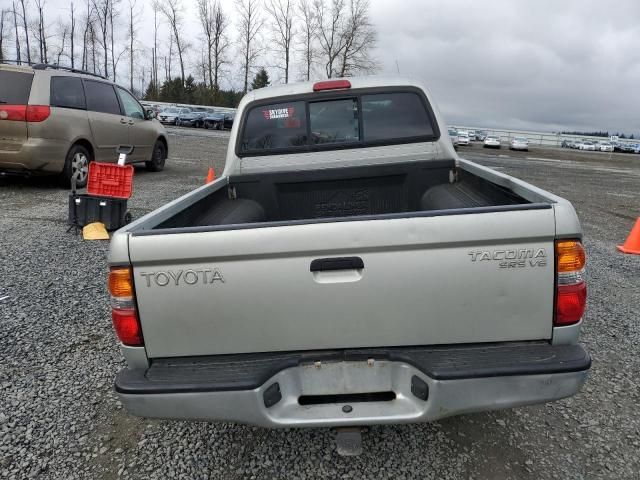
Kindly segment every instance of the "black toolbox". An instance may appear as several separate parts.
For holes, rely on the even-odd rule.
[[[107,230],[116,230],[131,222],[131,216],[127,211],[127,199],[123,199],[107,197],[102,197],[86,194],[71,193],[69,196],[69,209],[68,224],[74,226],[81,227],[94,222],[102,222]]]

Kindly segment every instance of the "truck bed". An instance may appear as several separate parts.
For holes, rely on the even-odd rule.
[[[531,203],[513,192],[463,170],[456,170],[454,160],[428,161],[309,171],[233,176],[215,191],[161,223],[156,228],[181,228],[201,226],[242,225],[258,223],[283,222],[304,220],[337,219],[435,211],[517,205],[525,205]]]

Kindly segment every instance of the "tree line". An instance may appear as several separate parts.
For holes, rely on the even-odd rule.
[[[248,90],[273,83],[268,74],[278,83],[370,73],[378,68],[372,54],[376,40],[376,31],[369,17],[369,0],[236,0],[232,7],[224,8],[218,0],[153,0],[149,4],[139,0],[80,0],[70,3],[67,16],[51,21],[45,0],[13,0],[9,8],[0,9],[0,62],[11,59],[17,63],[52,63],[88,71],[128,85],[132,93],[149,100],[198,103],[234,106]],[[153,26],[153,42],[147,46],[140,37],[141,26]],[[198,32],[186,32],[197,19]],[[195,12],[189,12],[185,5],[195,6]]]
[[[562,131],[561,134],[581,136],[585,136],[602,137],[610,138],[612,136],[617,136],[621,139],[635,139],[634,134],[628,135],[621,133],[611,133],[611,134],[607,131],[582,132],[574,131]]]

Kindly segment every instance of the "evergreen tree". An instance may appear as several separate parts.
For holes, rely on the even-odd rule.
[[[251,87],[252,90],[269,86],[270,82],[269,77],[267,72],[263,66],[256,74],[252,82]]]

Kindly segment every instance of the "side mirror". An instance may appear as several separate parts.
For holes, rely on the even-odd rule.
[[[156,118],[157,114],[155,110],[151,109],[146,109],[145,112],[145,117],[147,120],[151,120]]]

